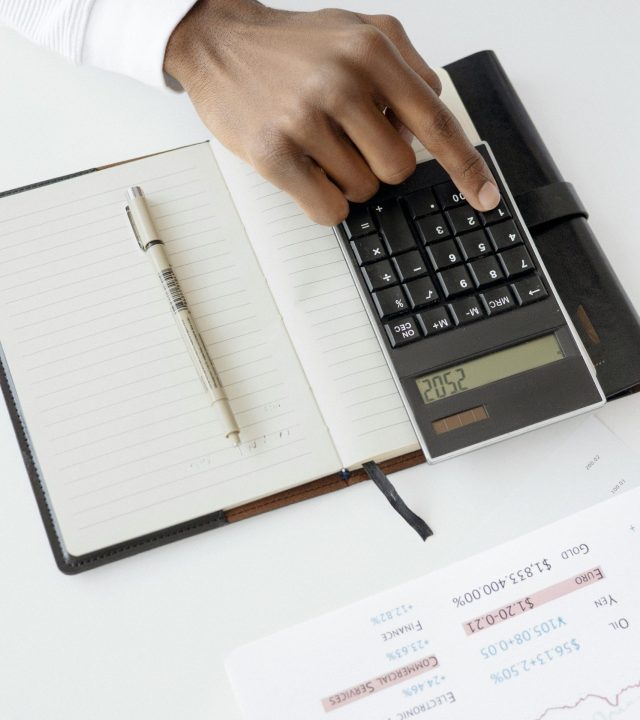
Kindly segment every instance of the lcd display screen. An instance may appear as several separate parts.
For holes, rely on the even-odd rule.
[[[426,404],[470,390],[478,388],[517,374],[555,362],[564,358],[564,353],[555,335],[551,334],[487,355],[416,378],[416,382],[423,401]]]

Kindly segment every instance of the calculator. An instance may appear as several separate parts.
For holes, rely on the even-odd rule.
[[[487,142],[476,146],[492,171],[502,194],[497,208],[485,213],[474,211],[435,159],[419,163],[414,174],[398,186],[383,185],[368,203],[351,204],[348,219],[334,229],[427,461],[436,462],[600,406],[606,402],[593,366],[557,294]]]

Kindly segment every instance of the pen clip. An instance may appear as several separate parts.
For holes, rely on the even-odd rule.
[[[142,242],[132,215],[129,204],[125,208],[128,219],[137,242],[141,250],[144,252],[145,248]]]

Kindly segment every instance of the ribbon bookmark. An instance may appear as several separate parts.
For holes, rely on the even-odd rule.
[[[424,541],[434,533],[424,520],[412,511],[406,504],[398,494],[395,488],[375,461],[364,462],[362,467],[370,478],[381,491],[391,505],[396,511],[420,536]]]

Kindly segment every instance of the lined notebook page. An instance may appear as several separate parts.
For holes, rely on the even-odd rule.
[[[304,368],[344,465],[352,468],[371,458],[381,459],[419,448],[407,414],[332,229],[312,223],[292,200],[219,145],[214,144],[216,156]]]
[[[216,165],[208,142],[114,167],[0,200],[0,337],[64,543],[69,553],[78,555],[337,471],[341,464]],[[124,213],[124,188],[141,184],[175,270],[241,427],[242,448],[233,448],[224,437],[177,330],[162,289],[148,261],[135,242]]]

